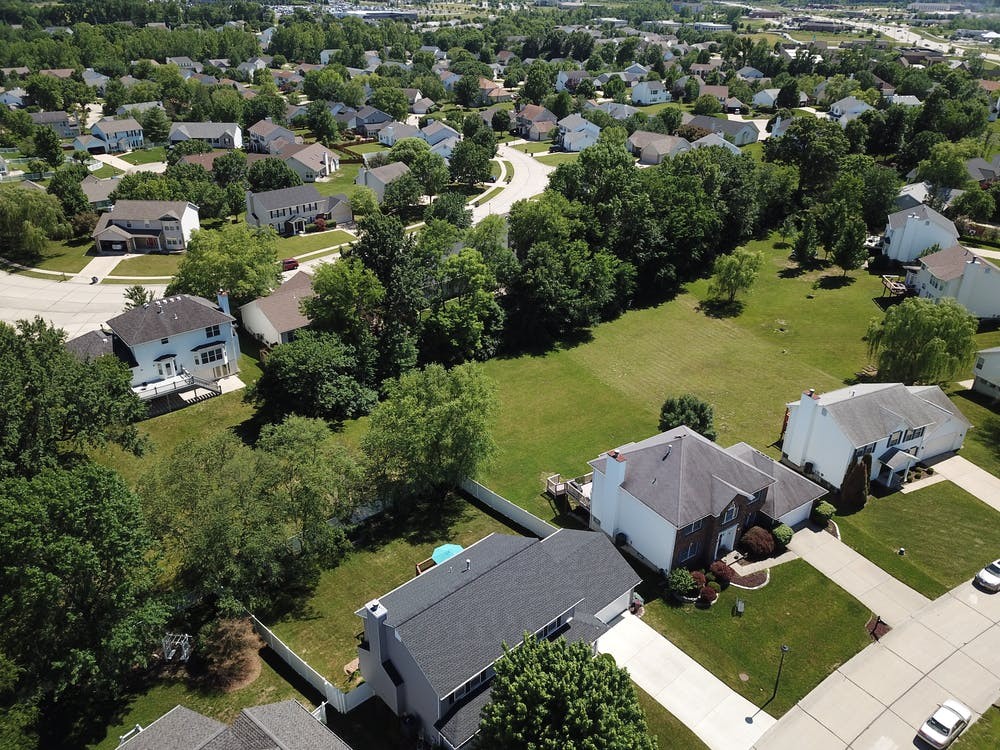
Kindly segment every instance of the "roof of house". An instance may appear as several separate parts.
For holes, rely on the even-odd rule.
[[[774,483],[775,478],[725,451],[722,447],[685,426],[681,426],[642,441],[628,444],[590,463],[596,469],[603,471],[606,461],[623,459],[626,465],[623,488],[678,529],[706,517],[720,515],[737,494],[751,495]]]
[[[124,118],[120,119],[108,118],[103,118],[94,125],[103,132],[110,134],[136,130],[142,131],[142,126],[133,118]]]
[[[204,298],[183,294],[156,300],[150,303],[127,311],[109,320],[107,324],[122,341],[131,348],[146,342],[158,340],[169,336],[231,322],[235,319],[217,308],[214,303]]]
[[[847,439],[856,447],[864,446],[882,439],[901,426],[911,429],[935,425],[952,415],[967,421],[958,409],[944,394],[938,386],[908,386],[898,383],[873,383],[855,385],[822,394],[816,400],[840,428]]]
[[[35,125],[40,125],[65,122],[71,120],[66,111],[41,111],[29,113],[30,118]]]
[[[636,130],[628,137],[628,142],[633,149],[640,149],[649,143],[663,137],[663,134],[648,131]]]
[[[748,127],[759,133],[757,125],[750,121],[735,121],[704,115],[694,115],[684,123],[686,124],[701,128],[710,132],[721,132],[727,135],[734,136],[740,133]]]
[[[451,136],[456,137],[460,135],[459,132],[445,123],[439,120],[435,120],[420,130],[425,136],[431,136],[443,131],[449,133]]]
[[[84,361],[92,360],[105,355],[113,355],[131,367],[135,367],[137,363],[131,351],[114,335],[101,330],[89,332],[66,342],[66,348],[79,359]]]
[[[926,205],[920,205],[912,208],[903,209],[892,213],[888,215],[888,224],[893,229],[898,229],[904,226],[911,217],[920,220],[927,220],[937,224],[948,230],[957,238],[959,234],[953,223],[943,215]]]
[[[646,142],[642,150],[650,149],[656,153],[661,155],[670,153],[677,148],[691,145],[684,137],[665,135],[657,135],[657,137]]]
[[[328,162],[333,164],[338,161],[337,156],[321,143],[316,142],[309,144],[289,144],[281,148],[278,155],[284,160],[294,159],[315,172],[322,170]]]
[[[268,118],[265,118],[255,123],[248,128],[248,133],[260,137],[265,137],[278,130],[287,131],[288,129]]]
[[[243,306],[255,305],[279,334],[294,331],[309,325],[310,321],[301,311],[301,301],[314,296],[311,276],[303,271],[298,271],[269,295],[255,300]]]
[[[264,210],[270,210],[309,203],[322,201],[323,198],[313,184],[305,184],[297,186],[267,191],[252,193],[255,207]]]
[[[378,599],[388,612],[387,619],[438,695],[444,697],[502,656],[504,645],[520,643],[525,632],[535,632],[575,605],[577,616],[593,615],[639,583],[640,579],[605,535],[593,532],[561,529],[543,540],[493,533],[457,555]],[[462,633],[461,648],[454,648],[455,633]]]
[[[590,122],[577,113],[573,113],[558,121],[559,127],[570,131],[578,130],[591,124]]]
[[[717,98],[725,99],[729,97],[729,87],[721,85],[709,85],[707,84],[700,87],[700,95],[711,95]]]
[[[558,119],[553,113],[543,106],[534,104],[528,104],[518,111],[516,116],[521,119],[533,122],[542,121],[550,121],[554,122]]]
[[[181,122],[172,124],[169,137],[173,139],[175,133],[180,133],[190,138],[198,139],[205,138],[215,138],[220,135],[229,134],[234,134],[239,131],[239,126],[237,123],[215,122]]]
[[[993,180],[1000,176],[1000,158],[996,157],[990,162],[980,157],[976,157],[966,161],[966,169],[971,179],[977,182],[981,182]]]
[[[982,263],[990,266],[995,270],[999,270],[992,262],[972,251],[959,245],[955,245],[922,257],[918,260],[937,280],[948,281],[962,276],[968,263]]]
[[[370,174],[384,184],[386,184],[406,174],[410,171],[406,164],[402,162],[393,162],[370,170]]]
[[[99,179],[91,175],[87,175],[80,183],[81,188],[86,197],[91,204],[103,202],[108,200],[112,192],[117,188],[120,183],[118,178]]]
[[[128,200],[119,200],[114,205],[112,209],[102,215],[102,221],[106,216],[109,220],[141,220],[167,218],[179,220],[188,208],[197,209],[193,204],[183,201]],[[98,227],[102,226],[99,221]]]
[[[726,449],[726,451],[774,478],[775,482],[770,486],[762,510],[773,519],[777,519],[809,502],[814,501],[826,494],[826,490],[797,472],[776,461],[744,442],[740,442]]]
[[[120,746],[121,750],[191,750],[191,748],[203,748],[207,743],[226,729],[227,725],[179,705],[172,709]]]

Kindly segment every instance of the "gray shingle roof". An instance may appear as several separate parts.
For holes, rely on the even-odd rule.
[[[349,746],[317,720],[302,706],[295,700],[288,700],[280,702],[244,709],[231,728],[235,736],[252,736],[251,725],[265,734],[270,741],[267,745],[245,742],[240,746],[249,750],[274,747],[284,750],[351,750]]]
[[[307,273],[300,271],[291,277],[269,296],[259,298],[250,304],[256,304],[262,313],[272,325],[278,333],[285,333],[297,330],[310,324],[310,320],[301,312],[301,301],[313,297],[312,280]]]
[[[211,302],[203,298],[184,294],[157,300],[147,305],[130,310],[108,321],[108,325],[123,342],[131,348],[143,343],[215,325],[221,325],[232,322],[235,318],[222,312]]]
[[[172,141],[176,134],[180,133],[194,139],[215,138],[228,134],[234,136],[239,129],[239,125],[235,123],[205,122],[184,122],[172,124],[169,137]]]
[[[888,218],[888,222],[891,228],[897,229],[905,225],[907,221],[911,216],[921,220],[928,220],[941,226],[946,228],[950,228],[951,233],[957,238],[959,235],[953,223],[943,215],[926,205],[922,204],[921,205],[905,209],[889,214]]]
[[[315,202],[323,202],[323,198],[313,184],[304,184],[298,186],[275,190],[253,193],[255,207],[265,210],[271,210]]]
[[[386,184],[408,173],[409,169],[405,163],[401,162],[394,162],[371,170],[370,174],[375,177],[384,184]]]
[[[121,750],[190,750],[201,747],[206,743],[226,730],[226,725],[179,705],[162,716],[136,735],[120,746]]]
[[[766,456],[745,442],[741,442],[727,448],[727,452],[752,465],[775,479],[775,483],[770,486],[762,509],[771,519],[776,519],[806,503],[810,503],[826,494],[826,490],[800,474]]]
[[[943,281],[947,281],[961,277],[965,271],[966,265],[970,262],[984,263],[999,271],[994,264],[972,251],[958,245],[956,245],[919,258],[919,262],[928,269],[933,276]]]
[[[133,118],[125,118],[119,119],[109,118],[105,118],[96,123],[94,127],[97,127],[103,132],[110,135],[128,131],[142,131],[142,126]]]
[[[735,136],[749,126],[757,132],[757,127],[753,122],[735,121],[727,120],[704,115],[696,115],[686,122],[687,124],[707,130],[710,132],[720,132],[731,136]]]

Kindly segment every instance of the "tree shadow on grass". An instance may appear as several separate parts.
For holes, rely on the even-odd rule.
[[[814,288],[829,290],[841,289],[853,285],[856,281],[856,277],[837,274],[831,274],[822,277],[815,283]]]
[[[788,266],[783,268],[778,272],[778,276],[783,279],[791,279],[800,277],[806,273],[808,269],[801,265],[795,264],[797,265]]]
[[[697,306],[697,310],[709,317],[719,319],[738,317],[743,311],[745,307],[745,303],[741,300],[730,300],[710,299],[702,302]]]

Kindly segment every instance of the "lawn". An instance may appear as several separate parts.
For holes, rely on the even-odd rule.
[[[646,718],[649,733],[657,738],[659,750],[701,750],[707,747],[691,730],[647,693],[637,686],[633,685],[640,705]]]
[[[29,265],[42,269],[53,271],[60,271],[75,274],[82,270],[95,257],[87,254],[94,246],[94,242],[90,237],[76,239],[64,240],[49,240],[41,258]]]
[[[330,230],[332,231],[321,232],[278,239],[278,253],[282,258],[300,256],[334,246],[353,241],[355,237],[342,230]]]
[[[530,154],[539,153],[544,153],[549,151],[552,144],[549,142],[528,142],[513,146],[513,148],[522,152]]]
[[[966,435],[961,455],[995,476],[1000,476],[1000,414],[989,398],[970,390],[959,389],[950,393],[951,398],[967,419],[971,421],[974,427]],[[981,334],[977,343],[978,348],[986,348],[997,344],[984,341]]]
[[[1000,527],[996,522],[996,511],[950,482],[942,482],[908,494],[897,493],[871,500],[861,511],[835,519],[840,528],[843,541],[898,579],[932,599],[937,598],[962,582],[970,579],[987,562],[995,558],[1000,547]],[[896,553],[901,546],[907,550],[904,557]]]
[[[384,145],[377,142],[368,143],[357,145],[353,145],[348,148],[348,150],[358,154],[376,153],[380,151],[388,151],[389,149]]]
[[[763,157],[763,143],[759,141],[758,142],[747,145],[741,148],[742,152],[751,156],[758,161],[762,161]]]
[[[148,149],[143,149],[120,155],[121,159],[133,165],[139,165],[166,161],[166,153],[164,147],[155,147]]]
[[[318,182],[314,183],[317,190],[321,195],[332,195],[340,193],[344,193],[350,196],[356,189],[355,180],[359,172],[360,164],[354,164],[342,163],[339,169],[335,174],[333,178],[327,181]]]
[[[122,260],[113,270],[112,275],[118,276],[137,277],[147,276],[156,277],[164,277],[176,275],[182,254],[144,254]]]
[[[576,161],[579,157],[579,152],[560,152],[558,153],[552,153],[537,157],[538,161],[547,165],[553,166]]]
[[[996,750],[1000,745],[1000,708],[992,707],[953,744],[953,750]]]
[[[102,164],[102,166],[96,170],[90,172],[91,175],[99,179],[103,179],[113,177],[124,173],[117,168],[107,164]]]
[[[498,161],[494,160],[489,161],[490,167],[490,173],[493,180],[496,180],[500,176],[501,172],[501,167]]]
[[[311,710],[321,700],[290,671],[269,648],[262,651],[261,673],[250,685],[229,693],[200,688],[180,679],[165,680],[157,683],[144,692],[135,696],[124,705],[119,716],[113,718],[103,739],[89,746],[95,750],[113,750],[119,746],[118,738],[138,724],[145,727],[178,704],[226,723],[232,722],[243,708],[290,699],[296,699]]]
[[[413,578],[415,564],[428,558],[436,546],[448,542],[467,546],[493,532],[512,534],[518,533],[497,517],[479,506],[457,497],[441,501],[436,507],[422,509],[397,522],[385,521],[366,530],[366,539],[337,567],[322,574],[318,587],[306,606],[306,614],[270,625],[276,635],[332,683],[344,687],[349,681],[342,667],[357,656],[357,634],[363,631],[363,624],[354,612],[368,602]]]
[[[782,643],[789,646],[777,695],[765,708],[773,716],[780,717],[839,666],[871,642],[865,627],[870,615],[869,610],[805,562],[795,560],[772,569],[770,583],[758,591],[744,591],[731,587],[721,594],[715,606],[707,610],[665,602],[650,585],[645,585],[646,621],[730,687],[758,706],[762,706],[772,695]],[[745,613],[740,617],[733,616],[732,609],[737,596],[746,601]]]
[[[504,185],[493,188],[485,193],[472,204],[478,206],[488,201],[497,195],[505,189]]]

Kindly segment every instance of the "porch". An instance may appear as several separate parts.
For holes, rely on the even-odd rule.
[[[182,371],[176,375],[153,382],[132,387],[133,392],[143,401],[151,401],[156,399],[199,389],[207,391],[214,395],[221,395],[222,389],[218,384],[198,378],[186,371]]]
[[[569,497],[575,501],[576,505],[589,511],[593,481],[593,472],[570,479],[563,478],[561,474],[550,475],[546,480],[546,493],[554,499]]]

